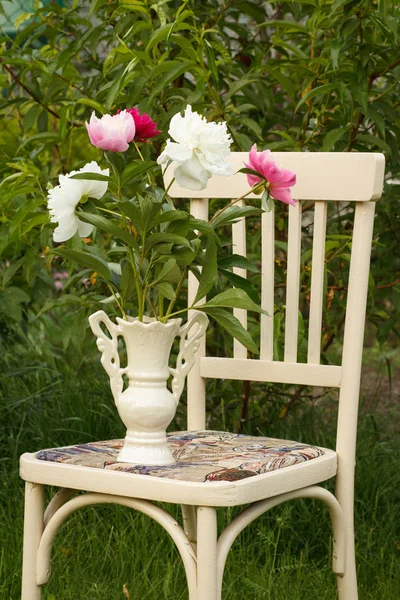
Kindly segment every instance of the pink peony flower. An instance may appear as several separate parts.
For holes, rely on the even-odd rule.
[[[135,123],[136,131],[135,139],[140,142],[144,142],[162,132],[157,129],[157,124],[151,119],[149,115],[145,113],[141,114],[137,108],[132,108],[125,111],[132,116]]]
[[[244,163],[246,167],[260,173],[260,177],[250,174],[247,175],[247,179],[250,186],[253,186],[266,180],[269,185],[269,192],[272,197],[283,202],[294,206],[297,201],[292,199],[290,189],[296,182],[296,174],[289,170],[278,167],[273,159],[269,150],[262,151],[258,152],[256,144],[254,144],[249,154],[249,163]]]
[[[133,140],[136,131],[135,122],[127,111],[125,110],[116,115],[105,115],[99,119],[96,116],[94,110],[89,123],[85,123],[91,143],[97,147],[115,152],[123,152],[127,150],[129,146],[129,142]]]

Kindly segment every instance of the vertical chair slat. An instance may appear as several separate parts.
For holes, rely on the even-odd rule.
[[[275,255],[275,208],[273,204],[272,209],[269,213],[264,212],[261,217],[262,225],[262,264],[261,287],[261,307],[268,312],[268,316],[262,314],[260,321],[261,325],[260,352],[261,360],[273,360],[274,320],[274,277]]]
[[[312,253],[311,286],[310,301],[310,310],[308,340],[308,363],[315,364],[320,364],[321,338],[323,303],[324,274],[325,262],[325,243],[326,231],[327,209],[327,202],[315,202],[314,215],[313,248]]]
[[[289,206],[288,250],[287,260],[286,301],[285,338],[284,362],[297,362],[298,322],[299,300],[300,269],[301,247],[301,205],[298,201],[295,206]]]
[[[201,340],[199,348],[196,354],[196,361],[187,378],[187,397],[188,406],[187,410],[188,418],[188,430],[204,429],[206,420],[205,383],[205,379],[200,376],[200,358],[206,355],[205,335]],[[192,199],[190,203],[190,212],[194,217],[208,221],[208,199]],[[188,281],[188,304],[191,306],[196,295],[199,283],[195,276],[189,272]]]
[[[246,221],[244,217],[232,225],[232,233],[233,253],[243,255],[241,256],[246,256]],[[233,341],[233,346],[234,358],[247,358],[247,349],[235,339]],[[244,328],[247,328],[247,311],[243,309],[234,309],[233,312],[234,316],[240,321]],[[234,273],[242,277],[246,277],[246,269],[239,268],[235,267],[233,270]],[[236,206],[243,206],[243,201],[239,201]]]

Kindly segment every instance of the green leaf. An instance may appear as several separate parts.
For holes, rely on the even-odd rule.
[[[258,2],[259,1],[251,2],[247,0],[245,1],[241,0],[236,5],[240,12],[238,13],[244,13],[250,16],[257,23],[261,23],[265,21],[266,16],[266,12],[264,7],[264,3]]]
[[[170,300],[175,300],[176,296],[173,288],[171,284],[167,282],[161,282],[155,285],[158,290],[159,294],[166,298]]]
[[[203,261],[203,266],[201,276],[197,293],[193,303],[196,303],[207,295],[218,279],[217,258],[217,248],[214,236],[212,234],[208,239],[207,246]]]
[[[219,89],[219,76],[218,69],[216,63],[214,51],[212,46],[208,40],[204,38],[203,40],[204,44],[203,46],[207,60],[207,65],[208,69],[211,74],[214,81],[215,86]]]
[[[357,141],[361,141],[368,145],[377,146],[384,151],[388,153],[389,156],[391,156],[392,152],[391,148],[387,142],[376,136],[369,134],[358,134],[357,137]]]
[[[35,16],[34,13],[30,12],[21,12],[23,13],[19,14],[17,18],[16,19],[15,18],[14,25],[17,30],[19,26],[24,23],[24,22],[29,20]],[[21,7],[23,6],[22,4]]]
[[[190,227],[192,231],[199,231],[207,235],[211,234],[215,236],[213,226],[208,223],[207,221],[190,216]],[[216,239],[217,245],[218,243]]]
[[[179,265],[184,266],[189,266],[193,262],[196,257],[199,248],[194,249],[190,248],[180,248],[178,249],[174,249],[174,257]]]
[[[71,179],[86,180],[93,181],[91,180],[99,181],[103,181],[107,182],[110,181],[110,177],[97,173],[90,172],[86,172],[84,173],[80,173],[73,175],[69,177]]]
[[[262,212],[260,209],[253,206],[233,206],[235,205],[229,207],[221,213],[213,220],[211,224],[214,228],[231,223],[240,218],[243,217],[258,215]]]
[[[184,61],[165,73],[163,76],[158,79],[153,89],[151,99],[154,100],[162,90],[179,77],[186,72],[192,72],[194,66],[196,66],[193,61]]]
[[[138,163],[132,163],[126,166],[122,174],[121,181],[121,185],[125,185],[129,181],[134,178],[139,178],[139,176],[146,172],[150,171],[152,167],[154,167],[157,163],[154,161],[146,160],[148,161],[141,161]]]
[[[254,354],[259,354],[259,351],[253,339],[247,330],[245,330],[238,319],[229,312],[222,308],[208,307],[204,305],[196,306],[196,310],[202,310],[211,317],[230,334]]]
[[[149,40],[146,47],[146,51],[148,54],[153,46],[157,45],[164,40],[168,38],[174,27],[175,23],[170,23],[157,29],[153,34]]]
[[[245,116],[240,116],[235,119],[236,124],[237,122],[241,123],[244,125],[254,134],[260,139],[262,139],[262,130],[260,126],[255,120]]]
[[[149,230],[151,230],[154,226],[154,220],[156,216],[159,212],[161,207],[161,203],[155,202],[153,198],[147,195],[144,197],[139,197],[139,202],[140,210],[142,217],[142,230],[141,232],[144,237]]]
[[[253,83],[257,81],[258,80],[254,78],[250,78],[242,77],[240,80],[236,81],[231,85],[229,87],[229,91],[226,93],[225,98],[227,100],[233,96],[236,92],[248,85]]]
[[[110,71],[117,66],[126,62],[130,61],[131,66],[138,62],[134,52],[125,45],[121,44],[113,48],[112,48],[105,60],[103,64],[103,74],[106,78]]]
[[[91,269],[107,281],[111,281],[112,277],[106,261],[99,257],[96,257],[92,254],[86,252],[64,248],[57,248],[50,251],[51,255],[61,256],[61,257],[76,263],[84,267]]]
[[[48,129],[48,118],[49,112],[45,109],[43,109],[39,115],[38,119],[37,120],[37,126],[38,132],[43,132],[47,133]]]
[[[168,258],[165,263],[164,263],[160,272],[153,284],[162,281],[176,266],[176,260],[173,258]]]
[[[153,223],[153,227],[160,224],[174,221],[179,220],[184,220],[188,219],[190,215],[186,212],[181,210],[168,210],[160,215],[154,219]]]
[[[293,21],[287,20],[267,20],[258,27],[275,27],[279,28],[284,29],[288,32],[298,32],[306,34],[308,36],[310,35],[310,31],[308,30],[306,26],[300,24]]]
[[[48,213],[41,212],[35,214],[26,222],[24,224],[21,228],[20,235],[23,236],[28,233],[31,229],[38,225],[42,225],[48,222],[49,220],[49,215]]]
[[[343,85],[340,83],[330,83],[324,84],[319,86],[312,89],[304,95],[295,108],[296,113],[300,107],[309,100],[318,96],[340,89]]]
[[[261,204],[263,211],[267,213],[271,212],[274,204],[273,200],[268,190],[264,190],[264,191],[261,198]]]
[[[206,306],[214,307],[213,306],[229,308],[239,308],[249,310],[267,315],[269,314],[253,301],[243,289],[229,289],[213,297],[211,300],[207,301]]]
[[[331,58],[334,69],[338,69],[339,65],[339,57],[341,52],[344,45],[343,41],[339,39],[338,41],[337,39],[332,42],[331,51]]]
[[[36,141],[40,141],[46,143],[50,142],[54,144],[53,145],[60,141],[60,136],[58,133],[48,132],[42,132],[29,137],[23,141],[18,150],[18,152],[26,145],[32,142]]]
[[[385,121],[381,114],[375,110],[370,107],[368,107],[367,112],[367,117],[372,120],[375,124],[378,132],[383,139],[384,139],[386,134],[385,127]]]
[[[243,256],[236,254],[232,254],[218,260],[218,266],[225,268],[236,267],[244,269],[256,273],[260,272],[257,266],[250,261],[250,260]]]
[[[100,215],[79,211],[79,217],[80,219],[93,225],[101,230],[106,232],[126,243],[129,246],[135,248],[135,250],[139,251],[137,242],[133,235],[117,226],[114,222]]]
[[[224,269],[219,268],[219,273],[227,278],[230,283],[236,288],[239,288],[245,291],[248,296],[258,305],[260,304],[260,300],[258,292],[252,283],[247,279],[231,271]]]
[[[103,5],[104,0],[92,0],[92,1],[89,8],[89,12],[88,14],[89,18],[93,16],[92,15],[96,13],[97,9],[99,8],[102,3]]]
[[[5,299],[17,303],[22,303],[30,301],[30,296],[24,291],[18,287],[11,286],[7,288],[2,292]]]
[[[154,233],[147,238],[145,242],[145,247],[147,251],[158,244],[165,243],[178,244],[176,245],[184,246],[190,248],[190,244],[188,240],[182,236],[174,234],[164,233]]]
[[[126,261],[123,266],[122,273],[120,281],[120,292],[124,300],[125,301],[129,300],[132,296],[136,290],[135,279],[131,263],[128,261]]]
[[[19,269],[22,265],[26,257],[22,257],[11,264],[3,271],[3,287],[6,287],[9,282]]]
[[[285,76],[281,71],[281,69],[271,68],[270,71],[270,75],[276,79],[282,88],[290,97],[293,102],[297,91],[291,79]]]
[[[124,214],[129,218],[134,228],[140,232],[144,229],[143,228],[142,215],[138,206],[137,206],[131,202],[125,202],[118,204]]]
[[[239,168],[238,173],[250,174],[258,177],[262,177],[262,174],[255,170],[247,167],[244,167],[240,169]]]
[[[76,101],[77,106],[78,105],[83,105],[88,106],[99,112],[102,116],[106,112],[102,105],[94,100],[90,98],[81,98]]]
[[[41,105],[39,104],[34,104],[34,105],[30,107],[30,108],[25,115],[23,119],[23,125],[24,129],[31,129],[35,124],[37,120],[39,112],[41,111]]]
[[[334,147],[337,142],[347,133],[349,127],[345,126],[343,127],[335,128],[328,132],[324,137],[322,148],[322,151],[327,152],[331,151]]]

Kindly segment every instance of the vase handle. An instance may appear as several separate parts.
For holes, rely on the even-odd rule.
[[[101,359],[101,363],[110,379],[110,386],[115,402],[117,403],[123,388],[122,370],[120,368],[120,361],[118,351],[118,335],[121,335],[121,331],[118,325],[114,324],[109,318],[105,311],[100,310],[89,316],[89,323],[93,333],[97,338],[97,347],[102,354]],[[110,334],[111,338],[106,335],[100,326],[100,323],[104,325]]]
[[[201,338],[204,334],[208,325],[208,318],[203,312],[196,312],[192,318],[184,325],[180,329],[178,333],[180,337],[180,346],[175,369],[169,368],[173,378],[171,385],[172,391],[176,404],[178,403],[183,390],[186,376],[195,363],[195,354],[199,347]],[[189,335],[191,330],[196,325],[198,326],[192,335]]]

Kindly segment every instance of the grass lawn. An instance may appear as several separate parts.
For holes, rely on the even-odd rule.
[[[0,377],[0,468],[1,472],[0,505],[0,600],[19,600],[23,519],[23,485],[18,476],[18,459],[21,453],[47,447],[122,436],[123,430],[113,405],[105,374],[88,361],[78,370],[75,365],[57,365],[26,351],[24,356],[9,355],[3,346],[5,365]],[[59,534],[53,551],[52,576],[48,585],[43,588],[43,600],[133,600],[186,599],[184,572],[177,552],[164,531],[149,519],[126,508],[100,506],[79,511],[66,523]],[[323,505],[309,500],[290,503],[273,510],[244,531],[235,543],[227,563],[223,598],[231,600],[332,600],[336,598],[336,582],[330,570],[331,540],[329,517]],[[370,390],[364,391],[359,437],[356,485],[356,520],[357,556],[360,600],[398,600],[400,596],[400,441],[395,431],[397,389],[377,387],[378,378],[368,372],[366,379]],[[331,397],[322,401],[296,405],[285,419],[279,419],[278,400],[269,402],[270,415],[261,428],[263,434],[303,440],[333,446],[335,402]],[[218,512],[221,529],[238,510],[226,509]],[[256,431],[260,424],[253,425],[250,412],[247,431]],[[231,410],[225,410],[225,424],[229,428]],[[180,519],[179,507],[169,506],[173,513]],[[221,406],[214,392],[214,405]]]

